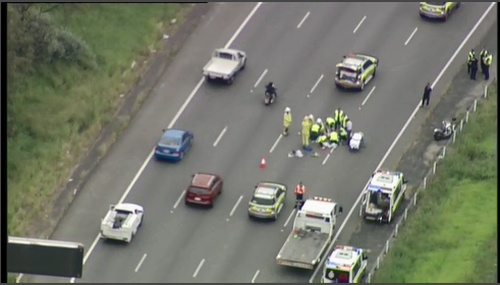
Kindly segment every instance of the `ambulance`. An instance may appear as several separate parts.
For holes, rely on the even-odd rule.
[[[367,257],[363,249],[350,246],[336,245],[333,251],[326,261],[321,280],[321,283],[360,283],[364,279],[367,268]]]
[[[408,181],[404,178],[404,174],[401,172],[382,169],[378,169],[373,173],[370,181],[367,187],[362,194],[362,200],[360,208],[360,216],[367,220],[382,223],[390,223],[394,218],[396,209],[402,204]]]

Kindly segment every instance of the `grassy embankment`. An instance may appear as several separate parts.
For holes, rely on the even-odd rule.
[[[50,203],[56,195],[56,191],[66,183],[72,169],[88,151],[106,123],[112,119],[123,100],[119,97],[131,88],[139,73],[143,71],[143,62],[150,53],[150,48],[160,48],[160,39],[164,32],[173,27],[168,27],[171,20],[176,18],[178,26],[187,8],[178,4],[67,4],[72,6],[54,8],[45,14],[50,16],[57,27],[66,28],[73,35],[86,42],[96,60],[95,68],[90,69],[65,62],[57,62],[53,64],[38,64],[30,74],[18,77],[16,90],[8,94],[9,99],[8,112],[16,119],[9,122],[9,128],[14,134],[8,138],[8,234],[16,236],[31,236],[38,234],[33,224],[34,217],[44,217],[51,207]],[[135,59],[138,64],[131,70],[131,64]],[[121,127],[125,126],[129,118],[125,119]],[[33,5],[30,9],[40,9]],[[104,154],[106,149],[99,153]]]
[[[495,274],[497,270],[497,152],[497,86],[495,82],[489,89],[489,98],[479,102],[479,111],[471,115],[471,119],[453,146],[447,148],[446,157],[438,166],[437,173],[424,191],[420,192],[418,208],[409,218],[407,223],[402,229],[388,254],[372,280],[375,283],[495,283]]]

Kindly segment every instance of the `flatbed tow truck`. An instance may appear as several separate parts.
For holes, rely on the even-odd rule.
[[[337,218],[343,211],[342,207],[330,199],[315,197],[306,200],[302,206],[297,212],[293,225],[293,228],[279,252],[276,258],[277,264],[292,267],[312,270],[317,265],[328,246],[332,240]]]

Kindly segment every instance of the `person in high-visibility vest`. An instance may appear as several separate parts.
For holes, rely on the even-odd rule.
[[[309,145],[310,133],[311,125],[310,118],[307,116],[305,116],[301,124],[301,130],[302,148],[305,150],[309,149]]]
[[[335,126],[335,121],[333,117],[328,117],[325,119],[326,127],[328,128],[328,132],[334,131],[333,130]]]
[[[316,123],[315,123],[311,126],[310,133],[310,140],[315,142],[320,134],[320,130],[321,128],[320,124]]]
[[[336,130],[341,126],[342,122],[343,119],[345,115],[344,111],[339,108],[334,111],[334,115],[333,119],[335,120],[335,130]]]
[[[485,74],[486,65],[484,60],[488,53],[487,49],[484,47],[483,47],[479,54],[479,59],[482,73]]]
[[[337,132],[331,132],[328,140],[330,148],[331,148],[335,149],[339,144],[339,137]]]
[[[301,204],[303,201],[303,197],[305,193],[305,187],[302,182],[298,182],[300,183],[294,188],[294,193],[296,197],[296,203],[295,207],[297,208],[299,206],[299,202]]]
[[[490,66],[492,62],[492,56],[491,54],[487,54],[484,58],[484,64],[485,66],[483,71],[485,78],[485,80],[489,80],[489,75],[490,77],[489,70]]]
[[[324,133],[322,134],[317,138],[316,143],[318,143],[319,146],[323,149],[324,149],[326,148],[326,144],[328,139],[326,135]]]
[[[340,127],[338,132],[339,136],[339,140],[343,143],[347,142],[348,138],[348,134],[346,130],[345,131],[344,127]]]
[[[467,73],[470,74],[471,74],[472,70],[472,62],[474,57],[475,59],[475,53],[474,49],[470,49],[472,50],[468,53],[467,60]]]
[[[284,126],[283,133],[284,136],[287,136],[289,132],[288,133],[289,129],[290,125],[291,125],[292,119],[291,111],[289,107],[286,107],[284,111],[284,115],[283,126]]]

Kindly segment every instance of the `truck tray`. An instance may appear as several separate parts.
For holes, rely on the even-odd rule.
[[[296,233],[292,232],[286,240],[277,257],[277,263],[281,265],[311,269],[317,264],[313,262],[317,261],[328,243],[329,239],[329,235],[324,233],[312,232],[306,232]]]

